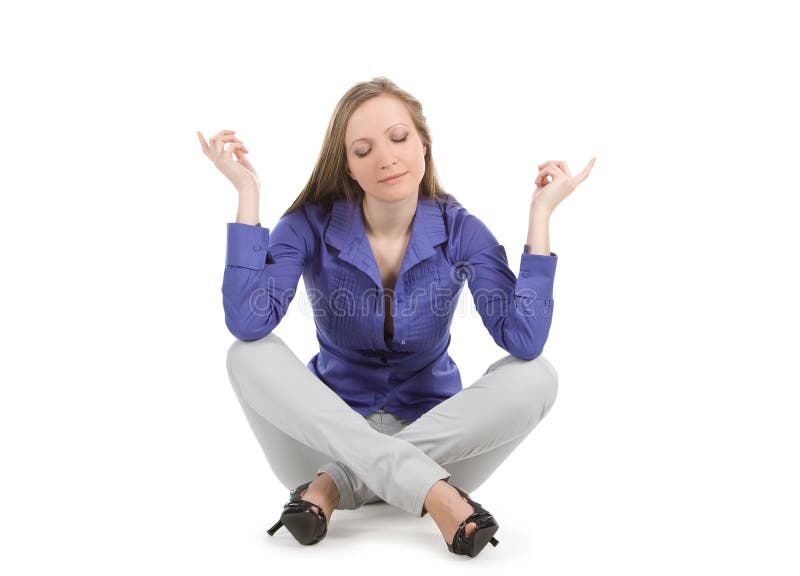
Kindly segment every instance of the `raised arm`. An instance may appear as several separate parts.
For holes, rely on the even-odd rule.
[[[535,254],[550,255],[549,240],[549,228],[550,216],[563,199],[570,195],[580,183],[588,177],[597,157],[593,157],[581,173],[573,177],[565,161],[548,161],[537,166],[540,171],[535,181],[537,187],[532,196],[529,211],[528,241],[526,246],[527,252]]]
[[[533,359],[541,354],[549,333],[553,309],[553,287],[557,258],[557,254],[544,255],[528,253],[528,245],[524,246],[521,256],[519,277],[515,277],[509,266],[505,250],[482,221],[475,216],[464,211],[457,220],[458,224],[456,232],[459,237],[459,264],[462,274],[466,279],[476,307],[485,326],[498,346],[515,356],[524,359]]]
[[[222,285],[223,304],[226,325],[233,335],[242,340],[254,340],[264,337],[274,329],[284,316],[295,294],[300,275],[314,245],[311,230],[302,207],[281,218],[272,232],[260,226],[259,217],[260,181],[253,166],[246,157],[248,150],[233,130],[221,130],[206,142],[201,132],[197,132],[202,151],[237,189],[239,200],[236,222],[228,223],[227,234],[226,265]]]
[[[222,285],[223,305],[225,313],[225,323],[232,334],[242,340],[258,340],[270,333],[281,321],[296,293],[299,278],[313,248],[311,230],[302,207],[280,219],[272,231],[257,224],[228,223],[226,263]]]

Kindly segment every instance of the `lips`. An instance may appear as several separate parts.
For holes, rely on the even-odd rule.
[[[378,182],[383,183],[393,181],[406,174],[408,173],[400,173],[381,180]]]

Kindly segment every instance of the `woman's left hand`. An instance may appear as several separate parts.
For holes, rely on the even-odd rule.
[[[569,195],[581,182],[587,178],[597,157],[593,157],[581,173],[572,177],[565,161],[548,161],[538,166],[540,171],[535,181],[537,187],[534,192],[530,209],[551,214],[561,201]]]

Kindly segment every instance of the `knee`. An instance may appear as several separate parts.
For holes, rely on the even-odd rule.
[[[529,395],[526,404],[537,413],[532,415],[535,421],[541,420],[550,411],[556,400],[558,392],[558,374],[550,361],[541,355],[534,359],[523,361],[525,373],[524,381],[526,391]]]
[[[265,356],[269,355],[282,349],[286,346],[282,339],[274,333],[271,332],[262,338],[257,340],[249,341],[244,341],[236,338],[227,351],[227,365],[229,370],[234,366],[238,366],[256,356],[260,361],[264,361]]]
[[[558,394],[558,374],[551,362],[541,355],[534,361],[539,361],[541,366],[541,374],[540,379],[542,382],[542,386],[545,390],[545,394],[546,402],[542,417],[547,413],[555,402]]]

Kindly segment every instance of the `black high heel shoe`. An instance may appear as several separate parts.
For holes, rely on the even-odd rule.
[[[315,544],[322,540],[327,534],[327,519],[321,506],[299,499],[302,493],[312,483],[310,481],[299,486],[290,492],[290,500],[285,506],[278,522],[266,532],[272,537],[281,526],[285,526],[298,542],[304,545],[310,545]],[[317,507],[316,511],[311,507]]]
[[[490,542],[494,548],[500,543],[494,536],[495,532],[499,529],[499,525],[491,514],[482,508],[480,504],[471,500],[467,494],[457,487],[453,486],[467,501],[474,508],[474,512],[460,524],[454,535],[452,544],[448,544],[448,550],[453,553],[473,557],[477,556],[485,546]],[[466,525],[473,522],[477,525],[469,537],[465,536]]]

